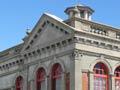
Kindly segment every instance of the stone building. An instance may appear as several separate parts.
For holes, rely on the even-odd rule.
[[[65,12],[68,16],[68,20],[63,20],[53,15],[46,13],[43,14],[31,32],[27,32],[27,34],[23,40],[24,42],[14,47],[8,49],[4,51],[0,52],[0,90],[120,90],[120,30],[111,26],[106,25],[102,24],[92,21],[91,17],[94,10],[87,6],[81,5],[77,5],[76,6],[68,7]]]

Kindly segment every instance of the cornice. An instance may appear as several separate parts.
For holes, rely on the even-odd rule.
[[[74,39],[75,43],[79,43],[82,44],[96,47],[110,50],[120,52],[120,45],[118,44],[113,44],[100,41],[96,39],[96,40],[90,38],[80,37],[74,37]],[[113,43],[115,42],[110,41]],[[103,37],[103,39],[104,39],[104,38]]]
[[[74,51],[74,49],[73,50],[69,50],[69,51],[62,52],[58,54],[55,54],[55,55],[51,55],[52,56],[44,57],[44,58],[42,58],[41,57],[39,59],[34,58],[34,61],[31,61],[32,62],[26,63],[26,65],[31,66],[32,65],[38,64],[38,61],[39,63],[43,63],[47,61],[50,61],[50,60],[56,60],[58,58],[62,57],[62,56],[66,56],[67,55],[71,56],[71,54],[73,54]],[[56,58],[56,59],[55,58]]]

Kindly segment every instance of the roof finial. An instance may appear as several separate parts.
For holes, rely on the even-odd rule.
[[[83,6],[85,5],[81,4],[80,0],[76,0],[76,2],[75,6]]]
[[[29,35],[31,31],[28,27],[26,30],[26,34]]]

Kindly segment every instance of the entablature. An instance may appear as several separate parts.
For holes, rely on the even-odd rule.
[[[111,60],[120,61],[120,57],[113,56],[105,54],[99,53],[98,51],[98,53],[90,51],[81,50],[79,49],[75,49],[73,53],[73,55],[78,57],[79,55],[79,61],[80,59],[80,58],[85,56],[85,55],[90,56],[94,57],[93,56],[104,60],[105,59]]]

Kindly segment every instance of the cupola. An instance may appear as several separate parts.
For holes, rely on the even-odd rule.
[[[91,16],[94,11],[94,9],[93,11],[90,7],[79,4],[79,5],[74,6],[70,7],[68,7],[65,11],[65,13],[69,16],[69,20],[70,18],[74,18],[74,17],[83,19],[87,20],[91,20]]]

